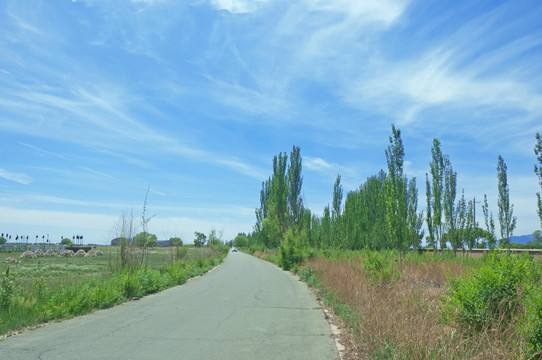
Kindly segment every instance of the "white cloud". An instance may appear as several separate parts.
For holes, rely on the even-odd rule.
[[[222,10],[226,10],[232,13],[248,13],[253,12],[259,9],[263,5],[271,1],[269,0],[211,0],[211,4],[216,8]]]
[[[33,179],[29,176],[25,174],[21,173],[13,173],[6,170],[0,168],[0,177],[5,179],[25,185],[28,185],[32,183]]]
[[[379,1],[361,0],[337,0],[333,1],[323,0],[306,0],[308,8],[312,11],[331,13],[339,13],[349,18],[355,19],[359,22],[377,22],[385,25],[389,25],[396,21],[403,12],[409,1],[399,0],[383,0]]]
[[[305,156],[303,159],[303,164],[307,169],[315,171],[325,171],[327,172],[332,169],[337,167],[339,166],[335,164],[331,164],[327,162],[323,159],[318,157],[313,157]]]

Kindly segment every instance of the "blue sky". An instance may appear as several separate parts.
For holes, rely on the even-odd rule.
[[[497,212],[497,158],[501,154],[508,166],[511,198],[518,221],[515,235],[528,234],[540,227],[536,211],[537,178],[533,172],[535,133],[542,130],[542,6],[539,0],[525,1],[286,0],[150,0],[112,1],[106,0],[44,1],[0,0],[0,232],[26,235],[48,234],[53,241],[80,233],[93,243],[107,243],[115,235],[115,224],[122,211],[132,207],[139,218],[147,186],[148,193],[149,230],[162,238],[178,236],[191,243],[194,231],[222,230],[224,240],[252,230],[262,181],[270,175],[272,156],[300,145],[303,158],[304,204],[318,214],[331,201],[334,179],[341,173],[345,192],[356,189],[364,180],[386,166],[384,153],[393,122],[401,129],[406,152],[406,174],[418,178],[421,208],[425,202],[425,173],[429,171],[432,137],[438,137],[458,174],[458,186],[468,198],[482,199],[485,192],[495,216]],[[481,205],[477,205],[478,220],[482,220]]]

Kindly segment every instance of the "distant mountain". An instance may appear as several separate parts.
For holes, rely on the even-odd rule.
[[[510,238],[510,242],[513,243],[524,244],[524,245],[528,242],[532,241],[533,239],[533,235],[531,234],[527,235],[515,236],[513,236]]]

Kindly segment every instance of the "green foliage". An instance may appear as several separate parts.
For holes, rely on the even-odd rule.
[[[200,247],[204,246],[206,241],[207,241],[207,238],[205,234],[198,232],[194,232],[195,238],[193,242],[196,247]]]
[[[381,345],[374,350],[372,354],[371,359],[376,360],[386,360],[390,359],[399,360],[408,360],[408,356],[400,352],[388,339],[384,339]]]
[[[306,282],[308,286],[313,287],[318,287],[319,285],[319,281],[316,273],[312,267],[308,266],[303,268],[299,271],[299,275],[302,280]]]
[[[435,245],[439,245],[442,232],[443,192],[444,172],[444,158],[440,148],[440,142],[437,138],[433,138],[433,145],[431,150],[432,156],[432,160],[430,164],[431,179],[431,206],[432,212],[431,223],[431,227],[433,231],[435,241]]]
[[[400,278],[400,274],[397,269],[394,256],[390,256],[391,254],[386,252],[372,251],[367,251],[363,261],[363,266],[365,270],[366,276],[371,283],[387,283],[395,281]]]
[[[281,239],[282,235],[279,222],[274,219],[269,217],[262,220],[262,229],[261,234],[263,238],[264,243],[267,248],[276,248],[280,246]]]
[[[208,251],[202,252],[198,250],[193,252],[191,262],[178,260],[162,265],[159,270],[150,267],[124,268],[116,272],[87,276],[90,271],[85,271],[85,276],[78,278],[67,275],[62,277],[63,281],[58,285],[58,277],[47,277],[41,276],[29,280],[27,274],[15,277],[8,269],[4,275],[0,276],[0,334],[4,334],[10,330],[56,319],[67,318],[87,313],[96,309],[103,309],[125,301],[135,296],[139,297],[156,292],[171,286],[184,283],[191,276],[202,274],[220,263],[225,256],[223,252]],[[41,258],[42,263],[55,260],[55,258]],[[42,264],[42,266],[54,272],[53,267]],[[82,258],[77,260],[83,262],[91,260]],[[49,270],[44,276],[51,276]],[[159,258],[163,259],[162,254],[158,254]],[[193,256],[198,256],[196,261]],[[201,256],[207,257],[202,260]],[[151,266],[153,261],[151,256]]]
[[[170,278],[172,279],[173,285],[178,285],[183,284],[189,279],[190,268],[189,264],[184,261],[180,260],[175,261],[170,263],[162,266],[160,269],[161,273],[169,274]]]
[[[445,317],[455,321],[464,328],[479,331],[503,319],[508,320],[517,313],[520,300],[529,284],[534,284],[540,281],[542,273],[539,264],[527,256],[512,256],[496,253],[492,253],[486,256],[484,264],[473,272],[470,276],[463,276],[457,279],[450,278],[448,289],[448,295],[445,299]]]
[[[300,155],[300,148],[296,146],[293,146],[290,156],[290,164],[288,168],[288,176],[287,174],[288,188],[287,198],[288,204],[288,209],[291,225],[295,226],[299,229],[303,214],[303,204],[301,196],[301,192],[303,180],[302,173],[302,159]]]
[[[188,251],[186,247],[180,246],[181,247],[177,247],[175,251],[175,256],[176,260],[181,260],[185,258],[187,254]]]
[[[8,267],[4,275],[0,279],[0,309],[4,310],[9,312],[9,308],[17,288],[17,284],[15,283],[13,274],[10,274],[10,268]]]
[[[534,171],[538,178],[540,188],[542,189],[542,133],[537,131],[536,138],[536,143],[534,148],[534,152],[537,159],[537,163],[535,163],[534,167]],[[537,193],[537,210],[540,221],[541,229],[542,227],[542,198],[541,193]]]
[[[340,217],[341,213],[341,206],[343,195],[343,190],[342,186],[340,182],[341,180],[341,176],[337,175],[336,181],[334,185],[333,192],[333,199],[332,216],[334,219],[338,219]]]
[[[233,241],[233,246],[240,248],[243,248],[248,247],[248,237],[243,233],[239,233],[235,238]]]
[[[290,163],[288,167],[287,164],[288,155],[281,153],[273,158],[273,174],[269,179],[262,183],[262,189],[260,192],[260,208],[256,210],[256,219],[255,232],[261,243],[268,248],[278,248],[285,239],[286,232],[292,227],[300,231],[303,225],[304,211],[301,193],[303,180],[302,173],[302,160],[299,147],[293,146],[290,156]]]
[[[137,246],[142,248],[146,247],[150,247],[157,246],[156,239],[157,241],[157,236],[154,234],[149,233],[145,232],[140,232],[134,236],[133,243]]]
[[[175,247],[181,247],[183,246],[183,242],[181,238],[179,237],[172,237],[168,240],[170,241],[170,246]]]
[[[303,251],[298,245],[299,239],[291,228],[286,234],[286,239],[284,243],[280,245],[278,264],[285,270],[297,270],[298,265],[305,259]]]
[[[0,245],[2,245],[7,243],[7,239],[5,237],[1,237],[0,235]]]
[[[433,202],[432,189],[429,180],[428,174],[426,172],[426,199],[427,203],[426,210],[426,216],[427,228],[430,235],[426,238],[427,246],[435,248],[437,244],[435,236],[435,226],[433,218]]]
[[[486,238],[488,243],[488,247],[491,249],[495,248],[496,244],[495,225],[492,213],[488,211],[488,207],[487,196],[488,195],[484,194],[484,202],[482,205],[482,209],[484,214],[484,218],[487,231],[487,236]]]
[[[208,240],[207,242],[208,246],[217,246],[224,245],[221,239],[222,235],[222,232],[219,233],[221,234],[217,234],[217,231],[214,229],[212,229],[209,234],[207,238]]]
[[[405,153],[400,131],[392,124],[392,131],[393,135],[389,137],[389,144],[387,150],[385,151],[388,168],[388,177],[385,183],[386,197],[385,207],[386,211],[386,224],[391,244],[394,248],[399,250],[400,260],[403,253],[408,246],[409,237],[408,216],[408,179],[403,173],[403,165]]]
[[[60,243],[60,245],[65,245],[69,247],[70,247],[74,245],[71,239],[67,238],[63,238]]]
[[[518,328],[520,332],[527,341],[529,345],[531,352],[539,354],[542,350],[542,286],[539,284],[534,284],[527,288],[525,294],[525,309],[523,317]]]
[[[509,242],[514,230],[516,226],[516,217],[513,216],[513,206],[510,202],[509,195],[510,192],[507,179],[507,167],[502,157],[499,154],[497,167],[498,175],[498,202],[500,231],[502,239],[498,247],[510,249]]]
[[[444,181],[445,185],[444,190],[444,198],[443,205],[446,222],[446,226],[448,230],[448,240],[452,246],[455,255],[457,249],[462,245],[457,239],[456,229],[457,219],[457,215],[455,202],[457,183],[457,172],[454,171],[448,156],[444,156]],[[445,241],[441,243],[441,248],[444,248]]]

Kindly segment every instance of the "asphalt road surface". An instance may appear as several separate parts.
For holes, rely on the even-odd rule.
[[[0,360],[59,359],[225,359],[290,359],[331,360],[339,357],[327,323],[314,297],[303,282],[298,281],[295,277],[264,261],[242,253],[230,253],[221,266],[209,273],[175,288],[112,308],[29,331],[0,341]]]

